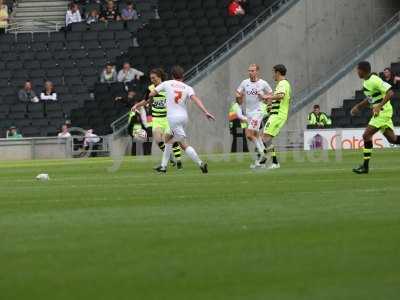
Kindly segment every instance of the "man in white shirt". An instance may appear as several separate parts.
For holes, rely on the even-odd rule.
[[[132,68],[129,62],[125,62],[123,65],[123,68],[118,72],[117,79],[120,82],[126,83],[130,82],[134,80],[139,80],[144,74],[144,73],[134,68]]]
[[[189,101],[193,101],[200,109],[209,120],[215,120],[215,117],[207,111],[200,98],[195,95],[193,88],[183,82],[184,70],[179,66],[173,67],[171,72],[173,80],[164,81],[160,84],[149,94],[150,100],[163,90],[166,94],[167,110],[167,117],[170,129],[170,133],[165,135],[165,147],[162,159],[161,166],[156,169],[157,172],[166,173],[168,163],[171,153],[173,145],[176,141],[185,152],[200,168],[203,173],[208,173],[208,165],[201,160],[193,147],[190,146],[186,141],[187,135],[186,137],[185,127],[188,121],[187,105]],[[133,106],[132,110],[137,110],[142,105],[146,105],[146,102],[141,102],[141,104]]]
[[[79,10],[79,6],[75,3],[71,3],[69,9],[66,14],[66,16],[65,23],[67,27],[71,24],[73,23],[77,23],[82,21],[81,15]]]
[[[63,125],[60,133],[58,133],[58,138],[70,138],[71,136],[71,134],[70,133],[67,125]]]
[[[264,115],[262,107],[262,103],[260,100],[260,96],[265,95],[272,95],[272,90],[269,84],[264,80],[259,78],[259,73],[260,69],[258,65],[254,64],[251,64],[248,70],[249,74],[249,78],[242,81],[236,91],[236,98],[238,103],[244,105],[248,126],[245,131],[247,139],[251,141],[255,144],[258,154],[260,158],[264,156],[265,147],[261,138],[260,133],[261,125]],[[257,162],[251,166],[253,168],[259,164]]]

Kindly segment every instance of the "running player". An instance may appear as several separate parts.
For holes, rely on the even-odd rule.
[[[290,83],[286,78],[287,68],[283,65],[277,65],[273,67],[273,77],[277,84],[273,95],[264,95],[260,94],[260,98],[268,105],[270,116],[264,128],[263,139],[265,148],[265,153],[272,152],[272,165],[268,168],[273,169],[280,168],[280,165],[277,159],[275,148],[273,144],[273,138],[277,136],[287,120],[292,95],[292,91]]]
[[[357,69],[358,75],[363,81],[363,88],[366,99],[365,99],[352,108],[351,113],[354,117],[361,109],[369,106],[372,109],[373,115],[367,127],[364,132],[363,137],[364,146],[363,153],[364,159],[363,164],[358,167],[353,169],[353,172],[357,174],[367,174],[369,171],[369,162],[371,157],[373,146],[373,137],[376,132],[381,131],[388,141],[392,144],[400,145],[400,136],[396,136],[393,129],[394,128],[392,120],[393,113],[393,109],[390,101],[394,94],[391,85],[385,82],[379,77],[376,75],[371,73],[371,66],[369,62],[365,61],[359,63]]]
[[[159,147],[162,152],[165,148],[164,138],[165,134],[169,131],[167,116],[166,97],[166,93],[162,91],[158,95],[153,98],[151,109],[152,117],[152,125],[153,137],[155,141]],[[148,99],[149,94],[154,90],[156,86],[160,85],[166,78],[166,74],[161,68],[157,68],[150,71],[150,79],[152,83],[148,88],[147,95],[146,93],[145,99]],[[178,143],[174,143],[172,149],[176,162],[177,168],[182,170],[181,153],[181,149]],[[174,165],[175,162],[171,157],[171,161]],[[145,104],[147,100],[143,100],[143,104]]]
[[[171,72],[173,80],[165,81],[159,85],[149,94],[150,98],[149,101],[153,101],[153,97],[164,91],[166,94],[167,112],[167,117],[170,129],[170,133],[165,134],[165,148],[162,159],[161,166],[155,170],[161,173],[166,173],[168,161],[172,148],[173,142],[178,142],[180,146],[185,152],[200,168],[203,173],[208,173],[208,166],[199,157],[194,148],[187,144],[186,139],[185,127],[188,121],[187,103],[191,100],[198,106],[209,120],[215,120],[214,116],[207,111],[202,102],[195,94],[193,88],[184,83],[183,84],[184,70],[179,66],[173,67]],[[136,105],[132,108],[138,109],[139,105]]]
[[[259,159],[256,160],[254,164],[251,165],[252,168],[260,166],[260,160],[264,162],[264,152],[265,148],[260,135],[260,130],[264,115],[262,103],[259,98],[259,95],[272,95],[272,90],[269,84],[264,80],[259,78],[259,73],[260,69],[258,65],[252,64],[248,67],[249,78],[242,81],[236,91],[236,98],[239,104],[244,104],[245,114],[247,118],[248,126],[245,130],[246,137],[255,144]]]

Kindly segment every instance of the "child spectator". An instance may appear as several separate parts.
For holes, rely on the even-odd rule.
[[[86,23],[89,24],[96,23],[98,22],[100,17],[99,18],[99,14],[97,10],[96,9],[92,9],[94,10],[91,10],[86,19]]]

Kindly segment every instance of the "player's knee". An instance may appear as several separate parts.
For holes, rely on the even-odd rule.
[[[368,133],[364,133],[363,136],[363,140],[364,142],[368,142],[372,140],[372,136]]]

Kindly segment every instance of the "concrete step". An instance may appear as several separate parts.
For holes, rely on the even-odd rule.
[[[68,1],[45,1],[41,0],[43,1],[27,2],[18,3],[18,8],[22,8],[41,7],[64,7],[66,11],[68,6]]]

